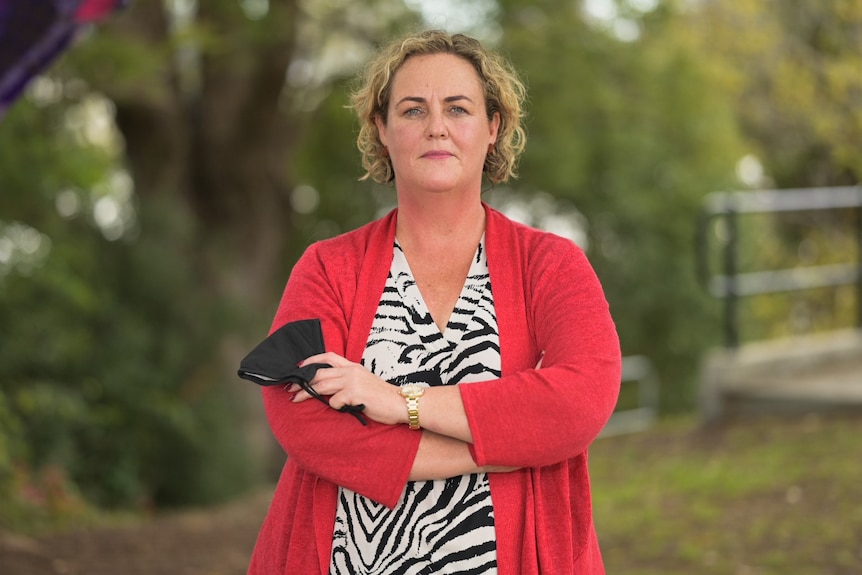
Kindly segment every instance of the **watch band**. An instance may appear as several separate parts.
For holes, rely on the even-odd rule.
[[[409,429],[416,430],[420,430],[419,413],[419,397],[407,397],[406,401],[408,413],[408,425]]]
[[[419,398],[425,393],[425,387],[415,384],[408,384],[400,387],[398,391],[401,396],[405,398],[408,416],[408,425],[411,430],[420,430],[419,413]]]

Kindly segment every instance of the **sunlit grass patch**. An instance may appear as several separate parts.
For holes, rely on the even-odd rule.
[[[708,428],[689,418],[664,421],[645,433],[601,439],[593,445],[590,459],[596,522],[608,572],[630,575],[703,573],[824,575],[862,573],[862,417],[812,415],[801,417],[746,419]]]

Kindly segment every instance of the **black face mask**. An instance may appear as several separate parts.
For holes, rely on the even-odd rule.
[[[328,364],[322,363],[309,364],[302,367],[296,365],[305,358],[326,352],[320,321],[316,319],[306,319],[287,323],[270,335],[253,349],[241,362],[238,372],[239,377],[264,386],[297,384],[313,397],[328,405],[328,399],[316,392],[309,384],[318,369],[332,367]],[[364,425],[368,425],[361,413],[364,409],[364,404],[342,406],[338,411],[350,413]]]

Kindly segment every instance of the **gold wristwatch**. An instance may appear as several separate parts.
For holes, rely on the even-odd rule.
[[[400,395],[405,398],[407,406],[408,416],[408,425],[410,429],[416,430],[420,429],[419,416],[419,398],[425,393],[425,387],[417,384],[408,384],[400,387],[399,390]]]

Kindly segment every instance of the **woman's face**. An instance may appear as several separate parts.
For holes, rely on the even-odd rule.
[[[391,97],[385,123],[378,116],[377,125],[381,141],[387,147],[394,170],[396,186],[400,191],[421,190],[440,192],[451,191],[480,191],[484,161],[490,145],[495,142],[499,125],[499,115],[495,113],[490,122],[487,116],[483,88],[477,73],[471,64],[458,56],[447,54],[412,56],[397,71],[392,82]]]

